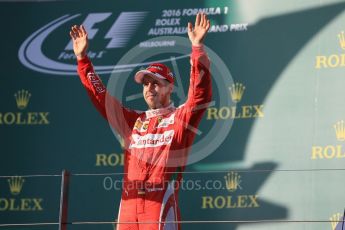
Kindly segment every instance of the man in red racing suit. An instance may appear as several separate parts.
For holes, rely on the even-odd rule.
[[[209,67],[210,63],[203,47],[203,40],[210,26],[210,22],[205,14],[199,13],[196,17],[194,28],[191,23],[188,23],[188,34],[192,44],[190,82],[188,97],[185,103],[176,109],[169,99],[173,89],[174,78],[168,67],[159,63],[153,63],[147,69],[139,71],[135,76],[136,82],[143,84],[143,94],[149,108],[146,112],[139,112],[125,108],[118,100],[110,95],[94,70],[92,64],[86,54],[88,43],[87,34],[83,26],[73,26],[70,33],[73,41],[73,46],[78,62],[78,71],[81,81],[95,106],[123,138],[125,143],[124,182],[118,218],[117,229],[123,230],[128,229],[175,229],[181,229],[179,209],[177,204],[178,200],[178,191],[186,161],[195,136],[198,125],[212,97],[211,81]]]

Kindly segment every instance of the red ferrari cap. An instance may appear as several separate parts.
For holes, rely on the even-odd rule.
[[[148,75],[154,78],[166,80],[170,82],[170,83],[174,83],[174,78],[173,74],[167,66],[161,63],[152,63],[145,69],[138,71],[135,75],[135,81],[138,83],[142,84],[144,75]]]

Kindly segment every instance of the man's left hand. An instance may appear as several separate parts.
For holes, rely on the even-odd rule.
[[[193,46],[202,46],[203,42],[204,39],[210,27],[210,22],[205,13],[198,13],[196,17],[194,28],[193,27],[192,23],[189,22],[188,25],[188,35],[191,42]]]

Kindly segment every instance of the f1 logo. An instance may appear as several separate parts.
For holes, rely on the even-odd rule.
[[[132,35],[143,20],[147,14],[147,12],[122,12],[115,21],[109,30],[106,34],[104,38],[106,39],[110,39],[110,41],[105,48],[111,49],[109,48],[120,48],[125,46],[130,39]],[[88,38],[93,39],[99,30],[93,27],[95,24],[103,21],[110,17],[112,13],[90,13],[82,23],[88,32]],[[72,50],[73,46],[72,41],[70,41],[65,48],[65,50]]]

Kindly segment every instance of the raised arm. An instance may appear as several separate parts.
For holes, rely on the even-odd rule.
[[[193,27],[192,23],[188,23],[188,35],[190,40],[192,44],[192,51],[190,59],[191,66],[190,77],[190,82],[187,99],[185,103],[181,108],[182,116],[182,120],[180,121],[186,129],[192,131],[194,130],[191,126],[195,128],[197,127],[201,119],[203,114],[207,108],[212,99],[212,85],[210,73],[210,62],[208,57],[204,49],[203,42],[210,26],[210,22],[205,14],[201,13],[197,14],[194,27]]]
[[[192,44],[190,84],[186,104],[193,112],[198,114],[202,114],[208,105],[211,100],[212,94],[212,87],[210,73],[210,62],[207,54],[204,49],[203,42],[210,26],[210,22],[205,14],[199,13],[198,15],[197,13],[194,28],[191,23],[188,23],[188,35],[190,40]]]
[[[88,46],[88,36],[86,31],[83,26],[78,26],[74,25],[71,29],[70,33],[73,43],[73,49],[77,59],[78,65],[78,73],[82,83],[86,90],[91,100],[97,109],[102,115],[121,136],[126,139],[130,134],[133,126],[139,114],[122,106],[122,104],[115,98],[110,95],[107,91],[99,76],[95,72],[91,62],[86,53]]]

